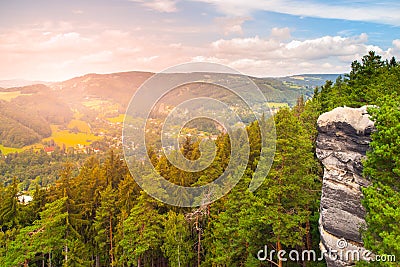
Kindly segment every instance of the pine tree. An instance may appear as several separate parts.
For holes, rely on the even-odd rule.
[[[367,213],[366,220],[368,228],[362,232],[365,247],[369,249],[377,255],[395,255],[396,259],[400,258],[400,209],[399,205],[400,201],[400,193],[390,187],[379,182],[378,182],[363,190],[364,196],[363,205],[365,206]],[[390,267],[393,263],[387,263]],[[378,262],[373,264],[378,265]]]
[[[366,247],[377,254],[392,254],[399,258],[400,256],[400,227],[399,223],[400,217],[400,211],[399,207],[400,199],[400,146],[400,113],[399,109],[400,103],[400,98],[396,96],[384,96],[379,101],[379,107],[369,109],[375,123],[376,131],[372,135],[371,150],[367,152],[367,159],[364,164],[364,174],[374,182],[372,186],[363,189],[364,197],[363,203],[366,209],[367,213],[366,219],[367,227],[362,234]]]
[[[264,223],[271,226],[272,230],[272,234],[268,239],[276,244],[275,250],[280,250],[285,246],[291,247],[298,246],[302,246],[303,239],[307,236],[307,224],[310,222],[311,210],[316,204],[318,197],[317,183],[318,177],[314,172],[316,164],[314,157],[312,144],[309,136],[302,126],[300,122],[289,109],[282,109],[274,116],[277,134],[276,151],[274,161],[270,171],[258,193],[258,195],[264,206],[264,212],[261,218]],[[278,265],[282,267],[282,262],[278,260]]]
[[[116,205],[116,201],[117,194],[116,190],[112,189],[111,184],[101,193],[101,202],[99,207],[96,212],[96,217],[93,226],[96,232],[96,236],[95,238],[98,248],[98,252],[102,252],[107,251],[106,258],[103,264],[113,266],[115,265],[114,246],[114,233],[115,229],[117,212]]]
[[[371,149],[367,155],[367,159],[365,163],[364,174],[372,179],[372,180],[382,182],[390,186],[394,186],[400,189],[400,146],[397,144],[400,144],[400,112],[399,108],[400,104],[400,97],[392,96],[389,95],[384,97],[379,100],[379,108],[370,108],[369,111],[375,123],[375,127],[377,131],[372,134],[372,140],[370,144]]]
[[[185,218],[182,214],[177,214],[173,211],[169,211],[166,219],[164,223],[164,236],[163,234],[164,243],[161,248],[164,254],[169,261],[169,265],[180,267],[188,266],[194,256],[193,247],[193,242],[190,238],[190,231],[188,223]]]
[[[18,182],[15,176],[11,185],[7,187],[5,191],[2,194],[3,201],[0,207],[0,222],[1,226],[7,229],[18,227],[20,218],[19,219],[20,211],[20,205],[18,201],[18,195],[19,191],[18,186]]]
[[[124,237],[120,242],[120,244],[123,248],[125,252],[124,258],[120,260],[127,261],[128,264],[133,265],[141,266],[157,256],[159,252],[161,244],[162,226],[164,218],[158,212],[156,208],[156,201],[148,196],[143,191],[138,199],[137,204],[133,207],[129,216],[124,222]]]

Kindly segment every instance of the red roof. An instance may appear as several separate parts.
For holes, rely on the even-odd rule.
[[[44,150],[46,152],[54,152],[55,148],[56,147],[45,147]]]

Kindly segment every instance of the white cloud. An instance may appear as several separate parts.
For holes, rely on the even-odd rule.
[[[176,7],[177,1],[171,0],[131,0],[132,2],[136,2],[140,3],[144,6],[153,10],[157,11],[161,13],[168,13],[177,12],[178,10],[177,5]]]
[[[310,0],[299,1],[295,0],[248,0],[244,1],[240,0],[191,0],[198,2],[205,2],[216,6],[221,13],[236,16],[247,16],[256,10],[260,10],[269,11],[299,16],[350,20],[357,21],[366,21],[383,23],[393,25],[400,26],[400,20],[399,11],[400,7],[399,3],[392,2],[386,5],[383,5],[378,2],[365,2],[360,1],[356,2],[351,1],[346,4],[339,5],[335,4],[330,4],[328,1],[324,2],[317,2]]]
[[[224,34],[224,35],[235,34],[243,34],[243,32],[242,25],[245,21],[251,19],[248,17],[218,17],[214,19],[216,23],[219,27],[221,27]]]
[[[209,61],[217,63],[226,64],[239,70],[245,73],[261,76],[277,76],[302,73],[341,73],[349,71],[351,61],[358,60],[370,50],[374,50],[384,58],[388,58],[400,55],[400,49],[395,51],[397,46],[400,45],[400,40],[393,41],[393,47],[385,50],[379,47],[368,44],[368,37],[365,33],[354,37],[327,36],[306,40],[278,40],[277,36],[286,38],[290,32],[288,29],[276,29],[271,32],[270,38],[261,38],[257,36],[250,38],[243,38],[221,39],[214,42],[210,45],[210,51],[208,56],[198,57],[193,58],[194,61]]]
[[[243,38],[231,38],[225,37],[211,42],[206,40],[201,43],[189,44],[182,39],[177,39],[171,34],[160,34],[147,28],[124,30],[107,28],[101,25],[79,26],[72,23],[44,23],[25,28],[17,28],[0,31],[0,57],[2,61],[0,67],[1,79],[22,78],[36,80],[61,80],[88,73],[108,73],[131,70],[160,71],[170,66],[190,61],[208,61],[228,65],[246,74],[258,76],[275,76],[304,73],[340,73],[348,71],[353,60],[359,59],[370,50],[375,50],[385,58],[400,57],[400,39],[393,40],[392,47],[383,49],[377,46],[370,45],[366,34],[355,36],[325,36],[306,40],[292,38],[288,28],[275,28],[271,30],[269,37],[256,36]],[[184,28],[181,34],[198,33],[188,28]]]
[[[158,71],[171,65],[190,60],[189,55],[191,50],[194,54],[196,50],[178,44],[172,45],[155,35],[145,35],[135,29],[130,32],[97,27],[89,31],[83,30],[78,27],[73,27],[73,32],[69,27],[48,23],[27,29],[16,28],[0,32],[0,57],[2,61],[0,67],[1,79],[16,78],[21,78],[37,80],[61,80],[88,73],[107,73],[130,70],[145,70]]]
[[[397,40],[393,40],[392,45],[393,43],[394,48],[400,51],[400,39],[395,39]]]
[[[253,58],[251,59],[276,58],[286,59],[289,58],[298,58],[310,60],[325,58],[331,56],[342,56],[353,55],[357,53],[366,53],[370,49],[377,49],[377,52],[383,52],[380,48],[367,45],[367,37],[365,33],[355,37],[325,36],[318,38],[300,41],[301,40],[292,40],[288,42],[284,42],[275,38],[273,33],[269,39],[263,39],[257,36],[250,38],[236,38],[228,40],[221,39],[212,43],[211,46],[214,50],[216,54],[223,56],[237,58]]]
[[[290,39],[291,35],[290,33],[290,29],[287,27],[283,28],[279,28],[273,27],[275,28],[272,28],[270,36],[273,38],[280,40],[285,40]]]

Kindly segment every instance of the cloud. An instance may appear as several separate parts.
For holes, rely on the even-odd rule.
[[[385,50],[379,47],[368,44],[368,36],[365,34],[350,37],[334,36],[324,36],[317,38],[305,40],[285,40],[291,36],[289,29],[273,29],[269,38],[261,38],[257,36],[245,38],[220,39],[210,44],[209,56],[193,57],[192,61],[208,61],[222,64],[226,64],[243,72],[258,76],[279,76],[291,74],[306,73],[343,73],[349,71],[350,62],[358,60],[370,50],[374,50],[384,58],[388,58],[400,55],[400,40],[393,41],[393,47]]]
[[[243,34],[242,24],[246,21],[250,19],[250,17],[219,17],[215,18],[215,20],[216,24],[220,27],[221,27],[224,34],[224,35],[235,34]]]
[[[28,28],[17,28],[0,32],[0,57],[2,61],[0,67],[1,79],[17,78],[23,75],[25,79],[42,80],[62,80],[87,73],[107,73],[130,70],[144,70],[159,71],[173,64],[177,64],[190,59],[188,55],[196,49],[176,44],[171,44],[164,41],[157,35],[145,35],[141,31],[139,34],[136,30],[128,31],[109,29],[99,26],[88,31],[77,26],[71,28],[64,25],[47,23]]]
[[[246,74],[257,76],[277,76],[304,73],[340,73],[347,72],[352,61],[359,59],[371,50],[377,51],[383,58],[400,57],[400,39],[393,40],[391,48],[384,48],[369,44],[367,33],[353,36],[328,35],[310,39],[299,39],[292,37],[290,28],[273,28],[268,36],[228,37],[219,38],[214,32],[210,39],[204,39],[200,42],[192,42],[177,38],[173,33],[180,31],[181,36],[195,36],[196,40],[210,35],[210,31],[204,31],[199,34],[199,30],[194,31],[191,27],[162,29],[164,34],[144,28],[134,28],[127,30],[108,28],[103,25],[81,25],[68,22],[55,23],[47,22],[41,24],[9,29],[0,31],[0,57],[2,61],[0,67],[1,79],[23,78],[34,80],[61,80],[89,73],[108,73],[133,70],[160,71],[173,65],[191,61],[201,61],[214,62],[228,65]],[[241,23],[239,18],[236,22]]]
[[[177,5],[176,7],[177,1],[171,0],[131,0],[132,2],[136,2],[140,3],[144,6],[153,10],[157,11],[161,13],[170,13],[177,12],[178,10]]]
[[[270,36],[273,38],[280,40],[285,40],[290,39],[291,35],[290,33],[290,29],[287,27],[283,28],[279,28],[275,27],[273,28],[272,28]]]
[[[397,40],[393,40],[392,45],[393,43],[394,48],[400,51],[400,39],[395,39]]]
[[[271,32],[271,37],[264,39],[257,36],[249,38],[234,38],[229,40],[221,39],[212,43],[211,46],[216,54],[223,57],[260,59],[267,58],[285,59],[292,58],[308,60],[312,60],[324,58],[332,56],[344,56],[353,55],[359,53],[366,53],[371,49],[379,50],[376,52],[382,52],[382,49],[365,44],[368,39],[366,33],[353,37],[329,36],[325,36],[318,38],[306,40],[292,40],[288,42],[284,42],[275,37],[289,37],[287,30],[275,29]]]
[[[399,2],[391,2],[386,5],[378,2],[364,1],[348,1],[340,4],[333,2],[318,2],[310,0],[299,1],[295,0],[248,0],[244,1],[238,0],[192,0],[192,1],[209,3],[217,7],[218,11],[224,14],[232,16],[249,16],[253,11],[260,10],[288,14],[303,17],[311,17],[335,19],[342,19],[356,21],[365,21],[382,23],[391,25],[400,26],[400,17],[398,13],[400,6]]]

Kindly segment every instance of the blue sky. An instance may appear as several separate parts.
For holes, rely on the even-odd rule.
[[[107,73],[133,70],[160,71],[170,66],[191,61],[209,61],[228,65],[246,74],[257,76],[279,76],[306,73],[341,73],[349,71],[350,63],[366,54],[370,50],[375,50],[385,58],[400,57],[400,5],[398,1],[350,1],[346,0],[332,1],[254,0],[103,0],[82,1],[72,0],[15,0],[0,2],[0,55],[2,59],[0,79],[62,80],[88,73]]]

